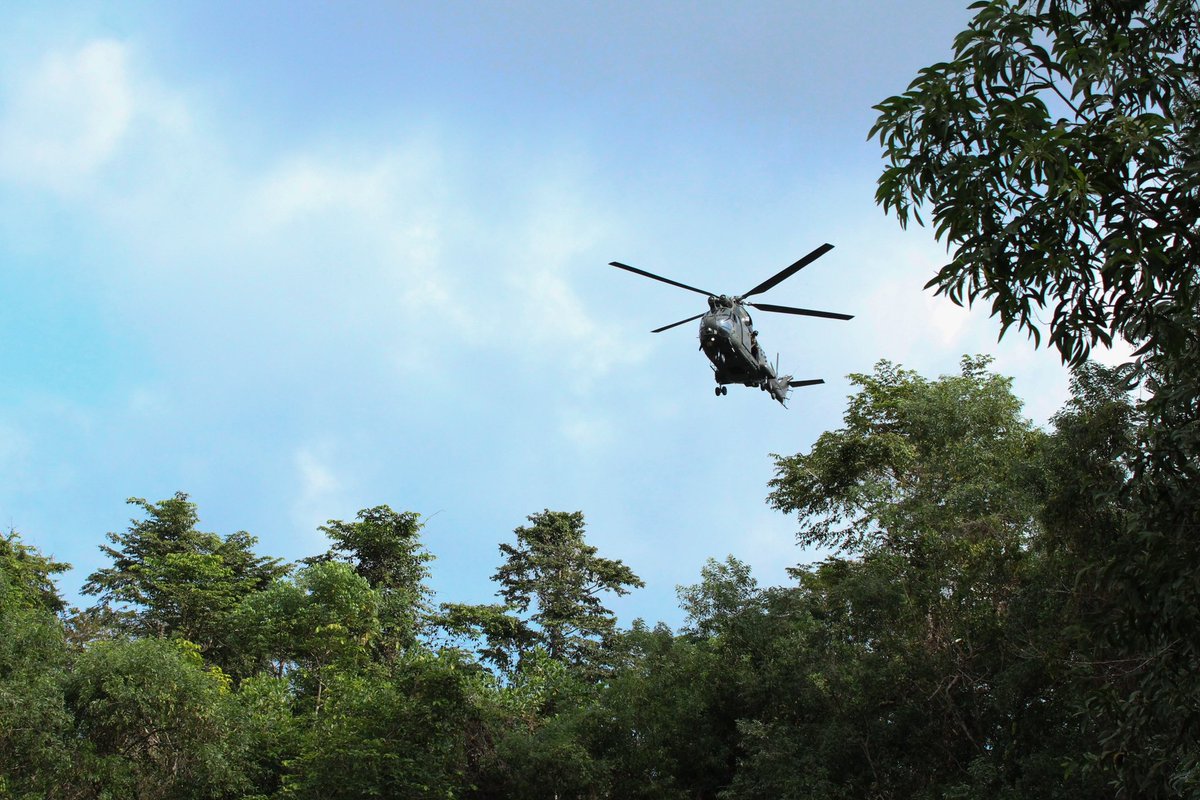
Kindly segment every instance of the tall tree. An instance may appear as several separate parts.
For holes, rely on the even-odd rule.
[[[332,520],[320,528],[334,543],[325,555],[305,560],[309,563],[332,560],[345,561],[381,596],[379,614],[383,629],[380,645],[393,655],[399,650],[414,643],[429,607],[431,592],[426,583],[430,574],[427,564],[435,558],[422,546],[420,535],[422,527],[419,514],[411,512],[395,512],[387,504],[359,511],[354,522]]]
[[[596,547],[585,543],[585,524],[582,512],[559,512],[546,510],[528,517],[529,525],[515,528],[516,543],[499,545],[505,560],[493,577],[501,586],[499,593],[510,606],[522,614],[531,612],[532,640],[545,648],[550,657],[577,666],[598,663],[601,645],[615,630],[615,615],[602,604],[601,593],[627,594],[632,587],[645,585],[622,561],[599,557]]]
[[[833,547],[845,553],[884,549],[919,557],[924,538],[949,532],[966,535],[966,524],[986,519],[1011,548],[1032,533],[1040,498],[1037,477],[1030,472],[1031,456],[1045,438],[1021,413],[1021,401],[1011,393],[1011,380],[988,371],[989,357],[963,357],[960,373],[931,381],[883,360],[872,374],[852,374],[849,380],[861,390],[850,399],[843,428],[822,434],[809,453],[778,457],[769,502],[779,510],[801,515],[800,544]]]
[[[67,663],[63,624],[56,614],[63,606],[51,576],[70,567],[43,555],[34,547],[24,544],[15,530],[0,538],[0,798],[28,798],[52,796],[62,781],[71,757],[70,719],[63,705]]]
[[[102,604],[116,609],[126,628],[137,635],[178,636],[197,643],[206,656],[221,662],[228,656],[225,619],[245,596],[265,588],[289,570],[276,559],[256,555],[252,549],[257,540],[243,531],[225,537],[196,530],[198,519],[196,505],[182,492],[156,504],[137,497],[127,501],[143,510],[145,519],[133,519],[127,532],[107,534],[110,544],[100,547],[113,563],[90,574],[82,592],[98,596]]]
[[[767,632],[750,638],[752,659],[763,665],[756,692],[785,698],[742,724],[749,755],[735,783],[737,798],[845,792],[850,796],[1006,796],[1083,797],[1099,788],[1092,778],[1062,775],[1063,762],[1079,764],[1098,740],[1080,709],[1086,677],[1071,669],[1092,652],[1073,630],[1075,605],[1062,599],[1079,563],[1048,557],[1043,542],[1050,465],[1072,472],[1050,456],[1051,438],[1022,417],[1009,380],[986,370],[987,360],[966,358],[960,373],[931,381],[883,361],[872,375],[851,376],[860,391],[850,400],[843,428],[823,434],[809,452],[778,459],[771,504],[802,516],[801,541],[841,551],[818,565],[793,572],[801,582],[796,593],[770,595]]]
[[[957,302],[988,299],[1004,330],[1015,324],[1039,339],[1044,329],[1065,360],[1080,365],[1092,345],[1123,337],[1137,346],[1134,376],[1149,392],[1138,452],[1118,501],[1126,505],[1121,530],[1093,554],[1091,574],[1104,585],[1109,608],[1091,618],[1094,638],[1112,643],[1113,655],[1130,666],[1120,692],[1102,695],[1117,721],[1096,763],[1111,767],[1130,793],[1144,796],[1200,791],[1200,726],[1195,723],[1200,686],[1179,677],[1200,671],[1200,585],[1192,578],[1200,567],[1200,491],[1200,222],[1200,8],[1191,0],[992,0],[975,4],[976,16],[956,40],[953,59],[923,69],[904,94],[883,101],[873,132],[884,147],[888,164],[879,180],[877,200],[905,223],[928,208],[937,234],[953,249],[953,259],[928,283]]]

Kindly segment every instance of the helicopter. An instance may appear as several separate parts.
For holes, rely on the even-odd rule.
[[[727,395],[729,384],[740,384],[766,391],[785,408],[788,394],[791,388],[825,383],[823,379],[793,380],[791,375],[778,376],[778,356],[773,367],[759,342],[747,306],[761,311],[844,320],[853,319],[852,315],[762,303],[747,302],[746,298],[765,292],[791,276],[832,249],[833,245],[825,243],[770,278],[740,296],[719,295],[618,262],[609,262],[612,266],[706,296],[708,300],[708,311],[653,330],[657,334],[700,318],[699,336],[701,349],[710,360],[717,386],[713,392],[718,396]]]

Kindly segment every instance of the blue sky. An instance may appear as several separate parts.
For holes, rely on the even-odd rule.
[[[761,584],[784,583],[785,568],[813,558],[793,545],[797,522],[765,507],[773,453],[797,453],[840,422],[851,374],[887,358],[931,375],[954,371],[962,353],[991,352],[1039,423],[1065,398],[1066,376],[1055,356],[1014,338],[997,345],[995,323],[921,291],[946,254],[925,229],[902,230],[872,203],[881,153],[866,137],[878,101],[903,89],[919,67],[944,58],[967,17],[964,2],[860,3],[509,2],[499,3],[15,3],[0,13],[0,525],[76,568],[59,582],[70,600],[100,560],[103,534],[127,526],[130,495],[155,500],[186,490],[199,505],[204,530],[253,532],[263,553],[294,560],[326,549],[317,525],[381,503],[423,514],[440,600],[490,602],[498,543],[542,508],[585,511],[590,541],[640,574],[648,586],[612,603],[625,624],[637,616],[679,624],[674,587],[696,581],[705,559],[732,554],[752,565]],[[703,310],[701,297],[606,267],[615,259],[718,292],[741,293],[826,240],[836,249],[770,293],[768,301],[855,313],[849,323],[759,314],[761,340],[797,378],[824,377],[827,385],[796,392],[787,411],[752,389],[718,398],[691,325],[653,336],[649,330]]]

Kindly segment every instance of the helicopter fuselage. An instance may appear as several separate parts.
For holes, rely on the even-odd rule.
[[[712,364],[717,385],[740,384],[748,386],[763,386],[765,382],[775,378],[775,372],[758,341],[751,317],[743,305],[735,299],[721,296],[709,298],[710,311],[702,316],[699,328],[700,348]]]

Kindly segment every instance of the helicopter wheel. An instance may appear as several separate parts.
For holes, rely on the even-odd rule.
[[[727,395],[729,389],[725,386],[717,386],[714,390],[715,395],[718,396]]]
[[[714,388],[714,392],[715,396],[721,396],[722,392],[722,386],[718,386]]]

